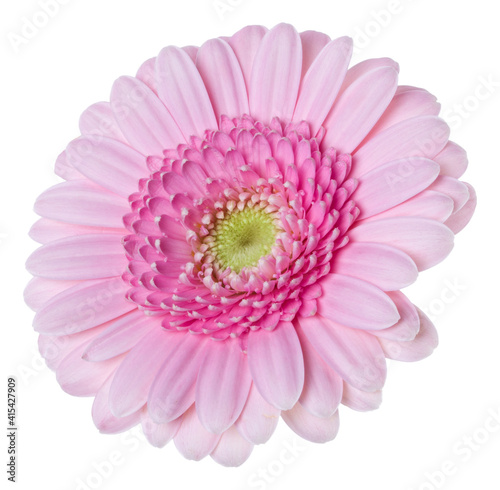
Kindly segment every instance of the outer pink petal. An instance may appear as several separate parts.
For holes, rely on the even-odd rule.
[[[349,235],[352,240],[363,242],[375,242],[389,244],[398,248],[409,255],[413,260],[420,271],[430,268],[443,260],[451,251],[453,247],[454,235],[444,224],[428,219],[409,217],[389,218],[363,223],[351,230]]]
[[[84,235],[60,239],[49,243],[41,247],[31,254],[26,263],[26,267],[31,274],[49,279],[74,280],[97,279],[120,276],[127,266],[127,260],[124,253],[122,244],[116,235],[106,235]]]
[[[96,138],[105,137],[124,142],[126,142],[126,139],[117,123],[110,106],[109,102],[99,102],[92,105],[85,110],[80,117],[79,125],[82,135],[91,136]]]
[[[67,154],[65,150],[57,157],[56,161],[54,171],[56,175],[67,181],[73,180],[77,180],[86,179],[86,177],[75,169],[68,161]]]
[[[290,410],[282,413],[283,419],[291,429],[304,439],[317,443],[324,443],[332,440],[337,436],[339,428],[339,415],[337,411],[328,418],[320,418],[310,414],[299,402]]]
[[[240,416],[235,425],[242,436],[250,442],[254,444],[262,444],[268,441],[276,428],[281,412],[272,405],[265,401],[253,383],[248,398]]]
[[[436,155],[433,159],[441,166],[441,174],[457,178],[461,177],[467,168],[468,164],[468,159],[465,150],[454,142],[449,141],[443,149],[443,150]]]
[[[346,36],[330,42],[318,55],[305,75],[302,81],[299,95],[293,118],[297,123],[305,119],[311,126],[312,135],[316,134],[331,108],[341,86],[352,54],[352,40]]]
[[[211,103],[202,79],[191,58],[180,48],[170,46],[162,50],[158,56],[156,64],[156,68],[158,83],[158,92],[160,97],[180,128],[186,139],[193,135],[202,137],[206,129],[217,129],[217,123]]]
[[[379,133],[372,138],[367,139],[355,152],[353,158],[353,166],[349,177],[356,178],[385,163],[410,156],[418,156],[433,159],[444,147],[448,140],[450,130],[448,125],[442,120],[435,116],[418,116],[396,124]]]
[[[382,67],[366,73],[349,86],[345,90],[338,98],[324,123],[326,134],[322,143],[323,147],[333,146],[337,151],[351,153],[361,142],[376,123],[391,101],[397,88],[397,71],[391,67]]]
[[[384,291],[394,291],[410,285],[417,279],[418,273],[417,267],[411,258],[400,250],[389,245],[374,243],[351,242],[336,253],[336,259],[333,264],[332,272],[359,278],[371,283]]]
[[[120,277],[99,281],[86,281],[62,292],[54,297],[41,308],[35,316],[33,325],[37,332],[56,335],[67,335],[86,330],[114,319],[136,308],[136,306],[125,299],[127,287],[122,278]]]
[[[210,454],[215,448],[221,436],[216,434],[211,433],[206,430],[198,419],[194,405],[183,414],[181,425],[177,433],[174,437],[174,443],[179,452],[187,459],[198,461]]]
[[[396,307],[388,295],[375,286],[360,279],[339,274],[331,273],[321,280],[321,286],[323,294],[318,303],[320,315],[348,327],[359,329],[382,329],[394,325],[400,318]]]
[[[217,463],[227,467],[237,467],[244,463],[249,457],[253,449],[253,445],[242,437],[234,426],[232,426],[223,433],[217,445],[210,455]]]
[[[44,217],[70,223],[91,226],[122,228],[123,224],[122,219],[123,215],[130,211],[127,201],[121,197],[109,192],[87,180],[74,180],[56,185],[45,191],[37,198],[34,209],[37,214]]]
[[[384,339],[379,339],[382,347],[387,358],[402,361],[417,361],[428,357],[438,345],[438,336],[435,327],[425,314],[417,308],[420,319],[420,329],[414,340],[406,342],[400,342]]]
[[[114,115],[123,133],[132,147],[145,155],[155,155],[163,157],[163,150],[176,147],[185,141],[179,128],[169,112],[157,96],[146,84],[134,77],[122,76],[114,82],[110,97],[111,105]]]
[[[342,404],[354,410],[362,412],[370,411],[378,409],[382,402],[382,389],[374,392],[366,392],[357,389],[345,382],[344,384]]]
[[[360,210],[360,218],[366,218],[387,210],[409,199],[425,189],[435,180],[439,173],[439,165],[432,160],[421,157],[409,157],[384,164],[359,177],[359,184],[355,192],[355,201]]]
[[[290,24],[279,24],[265,35],[256,54],[252,69],[252,73],[249,91],[249,101],[251,116],[265,123],[269,123],[273,117],[278,117],[283,120],[291,120],[296,103],[300,82],[302,63],[302,48],[300,38],[297,32]]]
[[[288,322],[280,322],[274,330],[268,331],[262,329],[250,332],[248,338],[248,354],[250,371],[255,384],[263,398],[277,408],[283,410],[290,409],[297,401],[303,388],[304,378],[304,365],[300,343],[292,323]]]
[[[200,368],[196,388],[196,408],[199,419],[205,428],[211,432],[219,434],[228,429],[240,415],[249,393],[251,382],[247,361],[247,356],[242,352],[238,342],[230,339],[222,342],[211,342],[207,345],[206,354]]]
[[[249,113],[248,96],[242,72],[236,56],[228,43],[220,39],[213,39],[208,41],[200,47],[196,60],[196,65],[204,82],[214,109],[215,114],[219,119],[222,114],[231,117],[240,117],[241,115]]]
[[[345,327],[320,316],[306,318],[299,318],[299,322],[306,336],[320,356],[346,381],[357,388],[366,391],[377,391],[383,387],[386,377],[386,366],[384,354],[377,339],[370,334],[362,331]]]
[[[156,75],[156,56],[145,61],[139,68],[136,74],[136,78],[140,80],[144,83],[156,94],[158,93]]]
[[[473,187],[467,183],[463,183],[467,186],[470,196],[468,200],[459,211],[455,213],[449,218],[445,221],[445,225],[449,227],[455,234],[459,233],[469,222],[475,210],[477,202],[477,198],[476,193]]]
[[[33,277],[24,290],[24,300],[26,303],[32,310],[37,311],[48,301],[58,294],[76,285],[79,281],[64,281],[47,279],[38,277]]]
[[[300,36],[302,44],[302,79],[304,77],[318,55],[322,50],[331,40],[329,36],[320,32],[309,30],[300,33]]]
[[[142,411],[141,417],[142,429],[149,443],[155,447],[161,448],[165,446],[170,440],[174,438],[182,422],[182,417],[180,417],[171,422],[158,424],[153,421],[149,415],[147,408],[146,406]]]

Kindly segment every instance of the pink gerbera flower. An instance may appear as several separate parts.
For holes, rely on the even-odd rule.
[[[468,166],[465,152],[449,140],[449,127],[437,115],[440,108],[434,96],[419,88],[398,85],[398,64],[387,58],[367,60],[348,69],[353,44],[348,37],[331,40],[324,34],[308,31],[299,35],[292,26],[282,24],[269,31],[262,26],[247,27],[230,38],[212,39],[199,48],[168,47],[142,65],[135,77],[120,77],[114,84],[109,102],[94,103],[80,118],[81,134],[58,158],[55,172],[66,181],[42,193],[34,208],[42,218],[32,227],[31,236],[43,245],[31,255],[26,266],[35,277],[26,288],[26,301],[36,312],[34,327],[40,334],[39,347],[64,390],[76,396],[95,396],[92,416],[102,433],[121,432],[141,422],[151,444],[163,447],[171,438],[184,457],[198,460],[209,454],[222,465],[238,465],[247,459],[254,445],[268,441],[280,417],[299,435],[317,443],[333,439],[338,431],[340,402],[358,411],[378,408],[386,375],[386,358],[412,362],[430,354],[437,344],[436,330],[426,316],[399,291],[416,280],[418,272],[442,261],[452,249],[454,235],[468,223],[477,201],[472,186],[457,180]]]

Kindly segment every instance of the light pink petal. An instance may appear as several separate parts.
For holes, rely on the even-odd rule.
[[[150,320],[156,324],[156,328],[151,331],[141,340],[135,346],[126,356],[116,373],[110,388],[109,401],[111,412],[116,416],[120,417],[128,415],[139,409],[146,403],[150,387],[155,377],[171,347],[175,343],[172,339],[178,334],[168,332],[161,328],[161,319],[151,316]]]
[[[55,220],[81,225],[118,228],[123,228],[122,216],[130,211],[127,201],[121,197],[109,192],[87,180],[73,180],[53,186],[41,194],[37,199],[35,203],[34,211],[41,216]]]
[[[425,90],[420,88],[405,86],[398,86],[394,97],[384,113],[367,137],[369,138],[389,127],[402,121],[413,117],[425,115],[432,115],[437,116],[440,111],[440,105],[437,101],[436,97]]]
[[[97,362],[109,359],[123,353],[127,352],[135,346],[138,342],[155,328],[159,328],[157,322],[149,316],[145,315],[143,310],[134,310],[113,322],[111,326],[105,330],[91,342],[88,345],[83,355],[84,359]]]
[[[140,80],[144,83],[156,94],[157,94],[156,68],[156,56],[147,60],[141,65],[136,74],[136,78]]]
[[[298,320],[306,336],[320,356],[346,381],[357,388],[366,391],[377,391],[383,387],[387,371],[384,354],[377,339],[369,333],[359,330],[346,327],[317,315],[313,317],[302,318]]]
[[[176,147],[185,141],[179,128],[170,113],[152,90],[146,84],[134,77],[122,76],[114,82],[110,98],[111,108],[120,127],[128,142],[137,150],[145,155],[155,155],[163,157],[163,150]]]
[[[249,113],[248,98],[246,87],[242,72],[236,56],[228,43],[220,39],[211,39],[201,46],[198,52],[196,60],[196,65],[201,75],[213,106],[215,114],[219,120],[221,115],[225,115],[229,117],[240,117],[241,115]]]
[[[79,126],[82,135],[95,137],[95,139],[102,137],[109,138],[123,142],[126,142],[126,139],[117,123],[110,105],[108,102],[99,102],[92,105],[84,111],[80,117]]]
[[[326,134],[322,144],[324,148],[332,147],[343,153],[351,153],[362,141],[378,120],[392,99],[396,90],[398,73],[393,67],[382,67],[368,72],[356,80],[339,96],[324,123]]]
[[[378,409],[382,402],[382,390],[371,392],[360,391],[347,383],[344,384],[342,404],[354,410],[362,412],[370,411]]]
[[[37,311],[48,301],[58,294],[78,284],[78,281],[63,281],[47,279],[38,277],[33,277],[24,290],[24,301],[32,310]]]
[[[454,235],[445,225],[434,220],[412,217],[402,217],[398,218],[389,218],[363,223],[351,230],[349,235],[352,240],[363,242],[375,242],[388,244],[400,249],[411,257],[420,271],[427,269],[441,262],[451,251],[453,247]]]
[[[309,30],[300,33],[300,36],[302,44],[302,78],[304,77],[318,55],[322,50],[331,40],[329,36],[320,32]]]
[[[120,316],[137,307],[125,299],[127,287],[122,278],[118,277],[101,281],[87,281],[83,284],[79,284],[60,293],[54,297],[41,308],[35,316],[33,324],[35,330],[41,333],[60,335],[66,335],[82,331],[104,323]]]
[[[298,324],[296,324],[297,331],[302,348],[305,372],[304,387],[299,400],[300,404],[311,414],[317,417],[324,418],[331,417],[337,409],[340,403],[342,396],[342,389],[343,381],[341,377],[327,365],[325,361],[318,355]]]
[[[237,467],[244,463],[249,457],[253,449],[253,445],[242,437],[234,426],[232,426],[223,433],[215,449],[212,451],[211,456],[217,463],[227,467]]]
[[[86,177],[75,169],[73,167],[68,161],[66,150],[65,150],[57,157],[54,170],[55,174],[63,179],[68,181],[73,180],[77,180],[86,179]]]
[[[296,103],[300,81],[302,65],[302,49],[300,37],[297,32],[290,24],[279,24],[265,35],[255,56],[252,71],[249,92],[249,101],[251,116],[265,123],[269,123],[273,117],[278,117],[283,120],[291,120]]]
[[[351,328],[376,330],[386,328],[395,324],[400,318],[396,307],[388,295],[375,286],[361,279],[335,273],[330,273],[320,282],[323,294],[319,301],[319,314],[331,320]]]
[[[123,360],[123,355],[114,358],[103,362],[93,363],[82,359],[82,355],[86,345],[82,344],[70,353],[61,361],[56,370],[56,377],[58,382],[64,391],[74,396],[94,396],[98,391],[110,375],[114,373]]]
[[[183,415],[181,425],[177,433],[174,437],[174,443],[179,452],[187,459],[198,461],[210,454],[215,448],[221,436],[217,434],[209,433],[203,426],[199,420],[193,404]]]
[[[317,443],[324,443],[333,440],[337,435],[339,428],[339,415],[337,410],[333,415],[326,418],[320,418],[310,414],[299,402],[290,410],[282,413],[283,419],[291,429],[301,437],[309,441]]]
[[[440,165],[441,169],[440,171],[441,175],[445,175],[459,179],[466,170],[468,165],[468,160],[467,155],[464,149],[450,140],[446,145],[433,159]]]
[[[219,342],[211,342],[207,345],[206,354],[200,368],[196,385],[196,408],[199,419],[205,428],[211,432],[219,434],[228,429],[240,415],[249,393],[251,382],[247,361],[247,356],[241,350],[239,343],[231,339]]]
[[[247,88],[249,90],[253,64],[255,56],[263,38],[268,31],[268,29],[262,26],[254,25],[256,26],[247,26],[239,31],[231,37],[226,40],[233,50],[238,60],[246,83]]]
[[[127,260],[121,243],[117,235],[106,235],[86,235],[64,238],[44,245],[31,254],[26,263],[26,268],[31,274],[50,279],[71,280],[97,279],[120,276],[127,266]]]
[[[355,151],[353,158],[353,166],[349,177],[356,178],[385,163],[408,157],[421,157],[433,159],[444,147],[448,140],[450,130],[447,124],[441,119],[435,116],[420,116],[405,120],[390,127],[369,139]]]
[[[120,433],[131,428],[139,423],[141,418],[141,409],[124,417],[117,417],[112,414],[109,407],[109,391],[114,375],[112,374],[100,388],[95,397],[92,407],[92,416],[94,423],[101,433],[110,434]]]
[[[161,448],[165,446],[168,442],[174,438],[182,422],[182,417],[180,417],[171,422],[157,424],[150,418],[147,407],[142,410],[141,419],[143,433],[146,437],[149,443],[155,447]]]
[[[255,384],[263,398],[277,408],[283,410],[290,409],[297,401],[303,388],[304,378],[304,365],[300,343],[292,323],[288,322],[280,322],[274,330],[268,331],[262,329],[250,332],[248,338],[248,354],[250,371]]]
[[[189,45],[185,46],[183,46],[182,49],[185,53],[186,52],[193,62],[196,62],[197,52],[198,54],[199,49],[197,46]]]
[[[359,222],[376,221],[384,218],[399,217],[413,217],[426,218],[441,222],[445,222],[447,218],[451,215],[454,206],[451,198],[439,192],[429,190],[425,190],[412,198],[383,212]]]
[[[410,285],[417,279],[418,273],[417,267],[410,257],[399,249],[384,244],[374,243],[351,242],[336,253],[336,258],[333,264],[332,272],[362,279],[373,284],[384,291],[394,291]]]
[[[157,374],[148,396],[148,408],[150,415],[155,422],[159,423],[172,421],[184,413],[195,400],[195,384],[207,345],[208,336],[199,336],[186,333],[180,333],[174,336],[175,343],[165,356],[165,360]]]
[[[352,40],[347,37],[342,37],[331,42],[320,52],[307,72],[301,84],[299,95],[293,118],[297,123],[305,119],[311,126],[312,135],[316,134],[331,108],[344,79],[352,53]]]
[[[268,441],[276,428],[280,415],[280,411],[266,401],[260,394],[254,384],[252,384],[246,403],[239,418],[235,424],[240,434],[246,439],[253,444],[262,444]]]
[[[445,225],[449,227],[455,234],[459,233],[469,222],[475,210],[477,202],[477,197],[474,188],[467,183],[463,183],[467,186],[470,196],[468,200],[459,211],[455,213],[449,218],[445,221]]]
[[[439,176],[428,189],[439,192],[448,196],[453,200],[454,206],[453,214],[461,209],[469,199],[469,190],[466,184],[452,177],[444,176]]]
[[[92,181],[113,192],[126,198],[137,189],[139,179],[144,178],[147,170],[144,156],[123,143],[107,138],[98,138],[83,136],[69,143],[66,151],[69,163],[76,169]]]
[[[394,303],[398,309],[399,314],[401,318],[396,324],[386,329],[369,331],[374,335],[380,338],[399,341],[410,341],[414,339],[417,334],[420,327],[420,320],[416,308],[408,299],[404,294],[399,291],[393,291],[388,293]]]
[[[202,137],[206,129],[217,129],[217,123],[211,103],[201,77],[193,62],[187,53],[181,49],[173,46],[169,46],[163,49],[158,56],[156,64],[156,69],[158,81],[158,90],[159,96],[176,121],[186,139],[193,135]]]
[[[384,164],[359,177],[359,184],[355,192],[355,201],[360,210],[360,218],[366,218],[389,209],[409,199],[425,189],[435,180],[439,173],[439,165],[432,160],[420,157],[409,157]]]
[[[438,345],[438,337],[436,329],[429,319],[421,310],[417,309],[420,320],[420,329],[414,340],[403,342],[379,338],[379,340],[386,357],[395,360],[412,362],[421,360],[429,356]]]

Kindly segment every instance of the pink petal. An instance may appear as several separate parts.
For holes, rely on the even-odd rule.
[[[318,55],[305,75],[302,81],[299,95],[293,118],[297,123],[305,119],[311,126],[311,134],[316,134],[331,108],[344,79],[352,53],[352,40],[346,36],[330,42]]]
[[[113,192],[126,198],[132,193],[136,191],[139,179],[143,178],[147,170],[144,156],[138,152],[122,143],[105,137],[98,138],[83,136],[72,141],[66,149],[69,163],[76,169],[92,181]]]
[[[211,456],[217,463],[227,467],[237,467],[244,463],[249,457],[253,449],[253,445],[242,437],[234,426],[232,426],[223,433],[215,449],[212,451]]]
[[[435,180],[439,173],[439,165],[432,160],[420,157],[408,157],[403,159],[386,163],[359,177],[359,184],[355,192],[355,201],[360,210],[360,218],[366,218],[389,209],[409,199],[425,189]]]
[[[165,446],[170,440],[174,438],[177,433],[182,421],[182,417],[180,417],[171,422],[157,424],[150,418],[147,407],[142,410],[142,414],[141,419],[143,432],[149,443],[155,447],[161,448]]]
[[[274,330],[268,331],[262,329],[250,332],[248,338],[248,353],[250,372],[256,386],[263,398],[277,408],[283,410],[290,409],[297,401],[303,388],[304,376],[304,365],[300,343],[292,323],[288,322],[280,322]]]
[[[454,142],[449,141],[446,145],[433,159],[440,165],[441,169],[440,173],[457,179],[461,177],[467,168],[468,164],[468,159],[465,150]]]
[[[92,136],[96,138],[103,137],[109,138],[126,143],[126,139],[118,125],[108,102],[99,102],[92,105],[85,110],[80,117],[79,126],[82,135],[88,136]]]
[[[309,30],[300,33],[300,36],[302,44],[302,79],[304,77],[318,55],[322,50],[331,40],[329,36],[320,32]]]
[[[221,436],[216,434],[211,433],[206,430],[198,419],[194,405],[183,414],[181,425],[177,433],[174,437],[174,443],[179,452],[187,459],[198,461],[204,458],[214,450]]]
[[[158,318],[153,317],[149,318],[157,326],[139,341],[125,357],[114,377],[109,394],[109,403],[111,412],[118,417],[123,417],[138,410],[146,403],[150,387],[165,358],[176,343],[171,339],[176,335],[162,329]]]
[[[446,226],[441,223],[428,219],[412,217],[400,217],[398,218],[389,218],[363,223],[350,231],[350,238],[356,241],[385,243],[400,249],[411,257],[420,271],[430,268],[443,260],[451,251],[453,247],[454,235]]]
[[[57,157],[54,170],[55,174],[67,181],[72,180],[77,180],[86,179],[84,175],[83,175],[75,169],[73,167],[68,161],[66,152],[65,150]]]
[[[141,409],[125,417],[117,417],[112,414],[109,408],[109,391],[114,375],[112,374],[100,388],[95,397],[92,407],[92,416],[94,423],[101,433],[108,434],[113,434],[125,431],[138,424],[141,418]]]
[[[252,117],[265,123],[269,123],[273,117],[278,117],[283,120],[291,120],[296,102],[300,82],[302,63],[302,50],[300,38],[297,32],[290,24],[279,24],[265,35],[255,56],[252,71],[249,92],[249,104]]]
[[[414,157],[418,156],[431,159],[443,149],[448,140],[450,129],[444,121],[435,116],[420,116],[405,120],[390,127],[369,139],[355,151],[353,158],[353,166],[349,177],[356,178],[385,163],[410,156]]]
[[[383,339],[379,339],[381,345],[387,358],[402,361],[418,361],[430,356],[438,344],[438,337],[437,332],[434,326],[427,316],[423,312],[417,308],[420,320],[420,329],[414,340],[403,342],[398,342],[393,340]]]
[[[156,95],[158,92],[157,88],[156,73],[156,56],[145,61],[139,68],[136,74],[136,78],[145,83]]]
[[[214,109],[215,114],[219,119],[221,115],[226,115],[229,117],[240,117],[241,115],[249,113],[248,98],[245,83],[241,69],[236,56],[228,43],[220,39],[212,39],[201,46],[197,54],[196,65],[200,73],[205,85]]]
[[[254,59],[263,38],[268,31],[264,26],[247,26],[239,31],[231,37],[226,40],[233,50],[239,62],[245,81],[247,89],[250,87],[250,81]]]
[[[169,46],[162,50],[157,59],[156,66],[158,81],[158,90],[159,96],[171,113],[186,139],[193,135],[201,137],[207,129],[217,129],[217,123],[210,100],[200,75],[189,55],[177,47]]]
[[[299,318],[300,325],[308,339],[318,353],[327,363],[333,369],[346,381],[357,388],[366,391],[377,391],[383,387],[386,377],[386,366],[384,354],[377,339],[370,334],[363,331],[349,328],[336,323],[317,315],[309,318]]]
[[[78,284],[78,281],[65,281],[53,280],[37,277],[33,277],[24,290],[24,301],[32,310],[37,311],[48,301],[58,294]]]
[[[198,336],[187,333],[179,333],[174,336],[171,350],[164,356],[165,360],[155,378],[148,396],[148,408],[150,415],[155,422],[159,423],[172,421],[184,413],[195,400],[195,384],[209,339],[205,336]]]
[[[325,361],[318,355],[298,324],[296,324],[297,331],[302,348],[305,372],[304,387],[299,400],[301,406],[305,408],[309,413],[317,417],[324,418],[331,417],[336,411],[342,398],[342,389],[343,381],[341,377],[327,365]]]
[[[312,415],[298,402],[291,410],[282,413],[283,419],[291,429],[301,437],[312,442],[319,443],[324,443],[333,440],[337,435],[339,428],[339,415],[337,411],[328,418],[320,418]]]
[[[185,141],[179,128],[169,112],[157,96],[146,84],[134,77],[122,76],[114,82],[110,97],[111,105],[114,115],[123,133],[132,147],[145,155],[154,155],[163,156],[163,150],[176,147]]]
[[[416,265],[408,255],[398,249],[388,245],[376,243],[351,242],[336,253],[336,258],[333,264],[332,272],[359,278],[371,283],[384,291],[394,291],[410,285],[417,279],[418,273]]]
[[[375,410],[379,408],[382,402],[382,390],[371,392],[360,391],[347,383],[344,383],[343,397],[342,402],[345,406],[357,411],[363,412]]]
[[[55,296],[40,309],[35,316],[33,324],[35,330],[41,333],[60,335],[68,335],[88,329],[116,318],[136,308],[136,306],[125,299],[127,287],[122,278],[118,277],[101,281],[87,281],[66,290]]]
[[[51,219],[80,225],[119,228],[123,227],[122,218],[130,209],[126,200],[86,180],[74,180],[56,185],[45,191],[37,198],[34,209],[38,215]]]
[[[459,211],[455,213],[449,218],[445,221],[445,225],[449,227],[455,234],[459,233],[468,223],[472,217],[476,207],[477,201],[477,197],[474,188],[468,184],[464,183],[467,186],[470,196],[468,200]]]
[[[395,306],[388,295],[375,286],[360,279],[340,274],[330,273],[320,283],[324,294],[319,301],[319,315],[346,326],[357,329],[383,329],[395,324],[399,320],[399,315]]]
[[[397,86],[397,71],[391,67],[382,67],[368,72],[353,82],[338,98],[324,123],[326,134],[322,144],[324,148],[333,146],[337,151],[351,153],[359,144],[373,127],[387,107],[395,93]]]
[[[276,428],[280,415],[280,411],[266,401],[260,394],[254,384],[252,384],[246,403],[239,418],[235,424],[240,434],[246,439],[253,444],[262,444],[268,441]]]
[[[240,415],[249,393],[251,383],[251,379],[247,363],[246,355],[242,352],[238,342],[232,339],[219,342],[210,342],[207,346],[206,353],[201,365],[196,386],[196,408],[199,419],[205,428],[211,432],[219,434],[228,429]]]
[[[84,235],[65,238],[44,245],[31,254],[26,263],[26,267],[31,274],[50,279],[71,280],[97,279],[120,276],[127,266],[127,260],[121,243],[117,235]]]
[[[448,196],[453,200],[454,208],[453,212],[455,213],[462,208],[469,199],[469,191],[466,184],[452,177],[444,176],[439,176],[428,189],[439,192]]]

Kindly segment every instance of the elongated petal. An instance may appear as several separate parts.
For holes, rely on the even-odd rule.
[[[324,418],[320,418],[310,414],[299,402],[290,410],[282,413],[283,419],[293,431],[303,438],[312,442],[323,443],[333,440],[337,435],[339,428],[339,415],[337,410],[331,417]]]
[[[300,81],[302,65],[302,51],[300,37],[292,26],[285,24],[279,24],[265,35],[255,56],[252,71],[249,93],[249,101],[251,116],[268,124],[274,116],[285,120],[291,120],[296,103]]]
[[[386,366],[384,354],[377,339],[370,334],[362,331],[345,327],[320,316],[318,315],[312,317],[298,319],[302,330],[317,352],[327,363],[333,369],[347,382],[355,387],[364,391],[377,391],[383,387],[386,377]]]
[[[451,177],[460,178],[468,167],[468,159],[465,150],[454,142],[449,141],[446,145],[433,159],[440,165],[441,169],[440,173]]]
[[[449,227],[455,234],[459,233],[468,223],[472,217],[477,204],[477,198],[476,193],[474,189],[470,184],[464,183],[467,187],[469,192],[469,198],[468,200],[459,211],[455,213],[449,218],[445,221],[445,225]]]
[[[82,135],[92,136],[97,138],[101,137],[105,137],[124,142],[126,141],[125,137],[122,132],[117,123],[109,102],[99,102],[92,105],[85,110],[80,117],[79,125]]]
[[[76,285],[79,281],[64,281],[47,279],[39,277],[33,277],[24,290],[24,300],[26,303],[32,310],[37,311],[47,302],[60,293]]]
[[[347,383],[344,384],[342,404],[354,410],[362,412],[370,411],[378,409],[382,402],[382,390],[371,392],[360,391]]]
[[[395,306],[388,295],[373,285],[360,279],[339,274],[333,273],[327,275],[321,282],[323,295],[319,302],[319,314],[334,321],[352,328],[363,329],[383,329],[395,324],[399,320],[399,315]]]
[[[177,433],[182,421],[182,416],[170,422],[158,424],[153,421],[150,416],[146,406],[146,408],[142,410],[141,423],[143,432],[149,443],[156,447],[161,448],[165,446],[170,440],[174,438]]]
[[[253,449],[253,445],[242,437],[234,426],[232,426],[223,433],[215,449],[212,451],[211,456],[216,462],[224,466],[231,467],[237,467],[244,463],[249,457]]]
[[[248,339],[248,354],[250,371],[256,387],[265,400],[281,410],[290,409],[297,401],[303,388],[304,376],[304,365],[300,343],[294,328],[290,322],[280,322],[274,330],[270,331],[260,330],[250,332]]]
[[[300,36],[302,44],[302,80],[316,58],[322,50],[331,40],[329,36],[323,33],[317,31],[309,30],[300,33]]]

